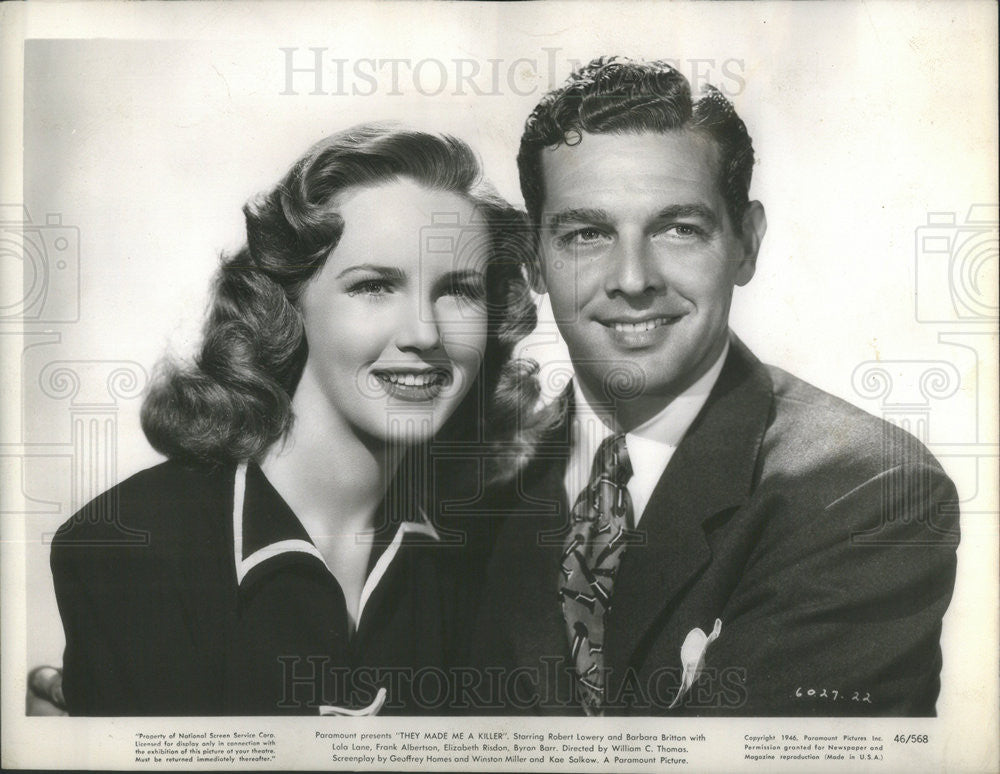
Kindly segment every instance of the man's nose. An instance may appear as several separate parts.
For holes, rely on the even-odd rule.
[[[395,344],[400,351],[408,351],[423,352],[435,349],[441,345],[441,336],[433,302],[428,299],[411,298],[403,305],[397,323],[397,330],[395,338]]]
[[[655,260],[644,239],[640,236],[621,236],[609,256],[610,262],[606,275],[605,288],[608,295],[638,296],[662,290],[665,284],[664,279]]]

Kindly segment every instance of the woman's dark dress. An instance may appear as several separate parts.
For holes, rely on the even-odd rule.
[[[344,598],[337,581],[316,554],[303,526],[253,462],[246,466],[242,521],[234,520],[234,493],[241,478],[238,467],[188,467],[168,461],[137,474],[97,498],[61,527],[52,545],[51,563],[66,639],[63,689],[71,715],[240,715],[317,714],[321,707],[363,708],[375,699],[378,686],[388,689],[383,714],[450,714],[448,681],[443,679],[461,634],[457,613],[459,595],[469,596],[454,541],[443,540],[427,522],[392,523],[383,507],[369,572],[378,579],[364,605],[357,631],[352,633]]]

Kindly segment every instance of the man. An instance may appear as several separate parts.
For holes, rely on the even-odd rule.
[[[754,157],[750,137],[730,103],[715,89],[693,103],[687,80],[669,65],[598,58],[544,98],[527,120],[518,160],[525,201],[537,235],[538,269],[576,370],[566,418],[513,485],[490,493],[485,506],[507,516],[495,544],[472,644],[474,664],[491,677],[505,710],[563,714],[932,715],[939,690],[941,622],[954,586],[958,524],[957,493],[937,462],[913,437],[757,359],[727,328],[733,289],[750,282],[766,227],[764,207],[748,195]]]

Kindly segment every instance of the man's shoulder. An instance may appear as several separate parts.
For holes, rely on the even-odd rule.
[[[774,366],[765,366],[773,384],[773,408],[762,443],[758,468],[762,481],[782,481],[783,485],[793,489],[795,480],[805,483],[814,492],[842,492],[891,473],[895,475],[924,475],[947,480],[941,465],[921,441],[905,430]]]
[[[100,494],[81,508],[59,528],[53,540],[53,556],[82,549],[106,549],[124,547],[145,547],[154,552],[170,551],[178,540],[189,542],[215,528],[218,517],[232,502],[232,467],[213,467],[201,465],[190,465],[170,460],[138,472]]]
[[[774,409],[768,432],[776,441],[786,443],[802,441],[815,450],[848,450],[852,453],[866,455],[888,453],[898,455],[926,448],[918,439],[903,429],[801,379],[776,366],[766,365],[773,385]]]
[[[909,571],[908,561],[952,561],[959,536],[959,506],[954,484],[923,442],[906,431],[774,366],[763,366],[772,384],[771,410],[759,448],[753,480],[744,511],[760,528],[754,535],[753,561],[770,572],[786,563],[823,568],[829,563],[857,568],[852,561],[863,556],[869,567],[901,576]],[[856,544],[884,549],[864,554],[840,554]],[[884,548],[903,545],[913,549],[909,554]]]

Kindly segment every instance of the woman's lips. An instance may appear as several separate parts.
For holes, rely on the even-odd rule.
[[[389,396],[398,399],[413,402],[429,401],[437,397],[443,389],[450,385],[452,380],[450,372],[443,369],[433,369],[417,371],[409,370],[390,370],[386,369],[373,372],[375,377]]]

